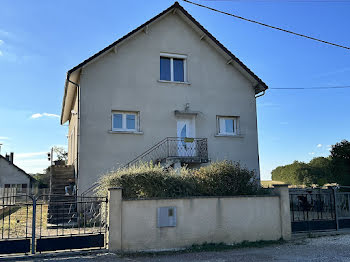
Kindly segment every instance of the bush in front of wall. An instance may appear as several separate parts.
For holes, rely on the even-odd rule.
[[[244,195],[248,195],[257,194],[259,189],[258,186],[258,182],[253,171],[241,167],[239,163],[233,163],[229,161],[223,161],[219,162],[215,162],[207,166],[205,166],[193,171],[194,179],[197,184],[197,189],[200,194],[206,196],[221,196]]]
[[[198,169],[188,169],[184,166],[179,170],[169,169],[165,169],[159,165],[155,165],[152,163],[143,163],[127,168],[122,168],[105,175],[98,182],[98,186],[96,191],[96,195],[103,196],[107,195],[108,188],[115,187],[119,187],[123,188],[123,198],[129,199],[146,198],[175,198],[197,196],[223,196],[246,195],[251,195],[259,193],[259,189],[254,172],[240,166],[239,164],[228,161],[216,162]]]

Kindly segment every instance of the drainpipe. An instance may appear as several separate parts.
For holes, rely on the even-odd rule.
[[[72,84],[76,86],[77,90],[78,106],[78,111],[77,115],[78,117],[77,132],[77,142],[76,140],[77,146],[76,158],[77,172],[76,176],[78,179],[79,173],[79,154],[80,136],[80,85],[74,82],[69,79],[70,75],[71,74],[67,74],[67,81]],[[76,183],[76,192],[78,192],[78,187]]]

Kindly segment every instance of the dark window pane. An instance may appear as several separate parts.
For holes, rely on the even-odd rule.
[[[127,127],[125,128],[130,129],[135,129],[135,115],[127,114],[126,119],[126,125]]]
[[[170,58],[161,57],[160,60],[160,80],[165,80],[169,81],[171,80],[170,65]]]
[[[122,114],[113,114],[113,128],[117,129],[121,129],[122,127]]]
[[[173,61],[174,71],[174,81],[184,82],[184,60],[182,59],[175,59],[174,57]]]

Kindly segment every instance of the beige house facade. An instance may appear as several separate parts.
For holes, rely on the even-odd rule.
[[[199,166],[211,161],[228,160],[239,162],[250,170],[254,170],[259,178],[259,161],[256,104],[256,98],[265,92],[268,86],[220,43],[176,2],[160,14],[72,69],[68,71],[62,108],[61,123],[69,121],[68,146],[68,164],[75,166],[78,194],[87,191],[100,176],[113,169],[136,162],[136,160],[160,162],[176,167],[182,165]]]

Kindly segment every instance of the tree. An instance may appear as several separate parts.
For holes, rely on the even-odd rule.
[[[295,185],[304,184],[308,185],[312,184],[312,176],[311,167],[307,164],[303,162],[295,161],[291,164],[287,165],[278,167],[272,171],[272,179],[275,180],[284,182]]]
[[[318,157],[313,159],[308,163],[306,163],[295,161],[291,164],[275,168],[272,172],[272,179],[275,180],[297,185],[299,184],[307,185],[316,184],[321,186],[328,183],[337,183],[341,185],[350,185],[350,141],[344,140],[332,146],[331,155],[328,157]]]
[[[329,158],[322,157],[318,157],[313,159],[308,163],[301,162],[295,161],[291,164],[283,166],[278,167],[272,171],[272,178],[273,180],[285,182],[290,184],[299,185],[308,185],[316,184],[321,186],[327,183],[332,182],[331,161]]]
[[[57,156],[58,161],[59,160],[62,160],[66,162],[67,162],[68,158],[68,153],[63,147],[59,147],[55,146],[53,148],[53,152],[55,152]]]
[[[316,184],[321,186],[325,184],[335,182],[333,177],[332,174],[331,164],[332,162],[330,157],[327,158],[323,157],[317,157],[312,159],[309,163],[309,165],[311,169],[311,179],[313,184]]]
[[[332,164],[332,170],[335,181],[336,182],[341,185],[350,185],[350,142],[346,140],[344,140],[332,146],[331,154]]]
[[[36,180],[35,183],[36,184],[38,188],[45,188],[49,187],[50,179],[50,177],[49,168],[46,169],[42,172],[44,173],[37,173],[32,175],[35,179]]]

